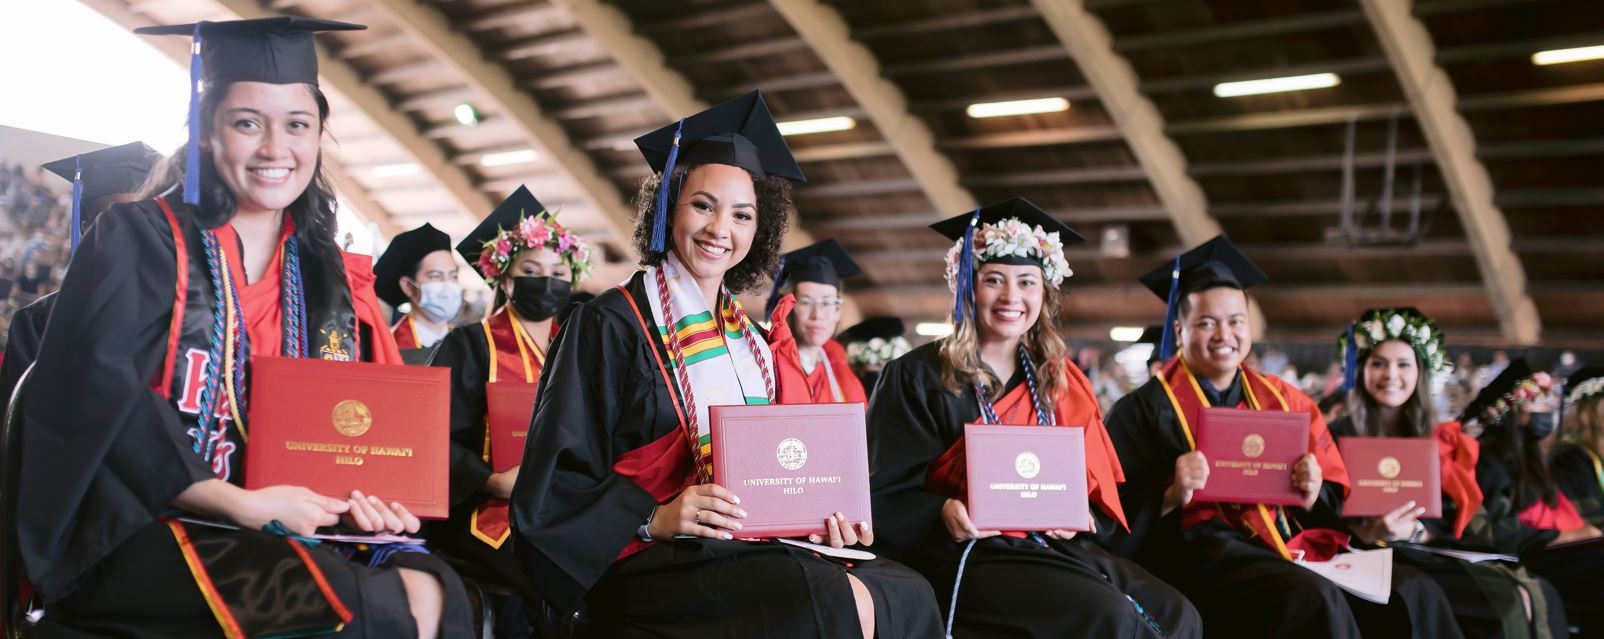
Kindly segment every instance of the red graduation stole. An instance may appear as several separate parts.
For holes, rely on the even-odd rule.
[[[1442,489],[1458,506],[1454,524],[1454,537],[1460,537],[1482,504],[1484,496],[1476,480],[1475,469],[1479,454],[1479,441],[1463,433],[1461,424],[1455,420],[1438,425],[1433,434],[1437,441],[1440,461]]]
[[[1066,362],[1069,386],[1054,399],[1053,408],[1057,427],[1079,427],[1084,429],[1085,455],[1090,500],[1128,531],[1128,526],[1118,494],[1118,485],[1125,481],[1123,470],[1102,419],[1098,405],[1088,383],[1071,362]],[[928,466],[926,488],[938,494],[962,500],[967,494],[965,440],[960,436],[952,446]],[[1038,426],[1039,422],[1028,384],[1020,384],[995,403],[993,407],[1000,422],[1005,425]]]
[[[1282,507],[1276,506],[1194,502],[1183,507],[1182,530],[1212,519],[1220,519],[1260,540],[1287,559],[1293,559],[1289,547],[1290,526],[1284,535],[1277,522],[1287,522]],[[1158,378],[1176,413],[1183,434],[1191,451],[1197,447],[1192,425],[1199,423],[1202,409],[1211,407],[1196,378],[1185,364],[1184,358],[1177,356],[1167,364]],[[1283,395],[1263,375],[1241,366],[1240,371],[1244,392],[1244,401],[1238,408],[1290,412],[1292,408]],[[1348,481],[1345,468],[1329,433],[1322,422],[1311,422],[1309,437],[1309,451],[1315,455],[1322,468],[1323,479],[1347,486]]]
[[[409,314],[398,321],[392,329],[392,334],[399,349],[404,350],[416,349],[421,347],[416,332],[413,317]]]
[[[521,381],[532,384],[537,383],[545,362],[545,355],[523,328],[509,304],[500,311],[480,323],[487,342],[489,357],[487,383],[502,381]],[[492,547],[499,549],[510,536],[509,501],[491,497],[473,511],[470,521],[470,534]],[[483,460],[488,464],[491,459],[491,440],[488,416],[485,422],[485,435],[482,451]]]

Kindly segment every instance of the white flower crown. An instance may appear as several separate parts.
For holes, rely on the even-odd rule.
[[[1402,309],[1391,309],[1364,314],[1354,326],[1353,336],[1359,353],[1365,353],[1388,340],[1401,340],[1412,346],[1428,369],[1438,374],[1446,374],[1454,369],[1448,361],[1444,341],[1444,335],[1431,320],[1422,314]],[[1346,334],[1338,341],[1338,357],[1342,359],[1347,339]]]
[[[897,336],[888,340],[883,338],[876,337],[864,342],[855,342],[847,346],[847,358],[850,365],[870,365],[883,364],[899,357],[911,351],[911,346],[903,337]]]
[[[1604,393],[1604,377],[1595,377],[1580,383],[1570,390],[1568,394],[1567,401],[1574,403],[1582,401]]]
[[[1055,287],[1060,286],[1063,280],[1073,274],[1064,256],[1064,250],[1059,232],[1047,232],[1039,225],[1032,227],[1015,218],[1010,218],[995,224],[982,224],[974,236],[974,252],[977,265],[993,258],[1012,256],[1036,259],[1042,261],[1044,278]],[[956,290],[956,281],[963,242],[960,238],[946,255],[946,270],[945,277],[950,290]]]

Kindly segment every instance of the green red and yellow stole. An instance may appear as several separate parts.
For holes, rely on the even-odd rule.
[[[407,350],[421,348],[422,346],[419,342],[413,316],[409,313],[392,327],[392,335],[399,350]]]
[[[1484,501],[1484,496],[1476,479],[1475,470],[1479,455],[1479,442],[1463,432],[1461,424],[1455,420],[1438,425],[1433,433],[1438,445],[1442,490],[1458,505],[1454,525],[1454,537],[1461,537]]]
[[[545,355],[524,328],[510,304],[480,323],[488,348],[487,384],[508,383],[536,384],[545,362]],[[510,536],[510,520],[509,501],[497,498],[489,498],[471,514],[470,534],[492,547],[499,549]],[[482,456],[487,465],[491,459],[491,431],[487,416],[484,428],[485,435],[482,450]]]
[[[1118,486],[1125,481],[1123,470],[1102,419],[1096,398],[1089,383],[1072,362],[1066,362],[1067,388],[1052,401],[1054,420],[1058,427],[1083,427],[1089,501],[1128,530],[1128,525],[1119,497]],[[961,436],[952,446],[927,467],[926,490],[955,499],[965,499],[967,494],[967,474],[965,440]],[[992,405],[1001,425],[1038,426],[1039,420],[1029,385],[1021,383]]]
[[[1290,522],[1281,506],[1204,503],[1194,501],[1183,508],[1182,525],[1183,530],[1212,519],[1220,519],[1258,539],[1287,559],[1293,559],[1287,544],[1293,535]],[[1196,450],[1194,430],[1204,409],[1212,407],[1197,379],[1185,364],[1184,358],[1177,356],[1166,365],[1158,379],[1174,409],[1181,429],[1190,450]],[[1244,402],[1236,408],[1289,412],[1293,409],[1281,392],[1261,374],[1243,367],[1239,369],[1243,387]],[[1314,453],[1321,466],[1324,480],[1347,485],[1346,471],[1323,421],[1311,421],[1309,437],[1309,452]]]

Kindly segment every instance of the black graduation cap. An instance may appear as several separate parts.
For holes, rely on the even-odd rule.
[[[652,169],[667,178],[677,166],[692,167],[707,164],[723,164],[739,167],[755,174],[782,177],[797,185],[806,181],[760,92],[756,90],[672,123],[636,138],[635,143]],[[663,233],[669,189],[659,187],[654,214],[654,233],[649,249],[655,253],[663,250]]]
[[[984,224],[995,224],[1012,218],[1034,227],[1039,226],[1048,233],[1058,233],[1061,244],[1067,246],[1084,242],[1085,238],[1072,228],[1022,197],[1016,197],[989,205],[931,224],[931,228],[949,239],[963,242],[958,273],[955,282],[955,300],[953,318],[955,324],[963,321],[964,309],[973,306],[973,285],[974,259],[973,234]],[[1043,265],[1042,261],[1036,258],[1007,255],[987,259],[986,263]]]
[[[44,164],[43,168],[73,183],[71,246],[75,250],[84,230],[94,221],[92,216],[87,218],[82,215],[82,202],[104,196],[136,192],[162,155],[140,141],[65,158]]]
[[[520,185],[510,196],[500,204],[466,237],[457,244],[456,250],[477,270],[479,258],[485,243],[492,240],[503,230],[510,230],[517,226],[524,217],[538,214],[546,209],[530,192],[526,186]]]
[[[1604,367],[1589,366],[1572,373],[1565,381],[1565,390],[1568,400],[1572,402],[1579,401],[1585,398],[1576,394],[1576,390],[1584,383],[1594,379],[1604,378]],[[1587,393],[1587,397],[1597,396],[1597,392]]]
[[[1533,374],[1524,358],[1513,361],[1491,382],[1480,390],[1477,395],[1464,409],[1460,417],[1461,422],[1475,418],[1481,418],[1485,411],[1514,391],[1516,386],[1522,381],[1533,376]]]
[[[1140,337],[1133,343],[1138,344],[1151,344],[1157,347],[1162,340],[1162,333],[1165,328],[1161,325],[1147,325],[1144,329]]]
[[[905,324],[902,319],[894,316],[872,316],[842,331],[837,337],[837,341],[844,345],[868,341],[876,338],[888,340],[904,336],[906,329]]]
[[[861,268],[835,239],[821,241],[786,254],[782,258],[781,265],[776,274],[774,285],[766,305],[766,315],[771,312],[778,300],[781,288],[788,284],[792,286],[802,282],[813,282],[839,287],[843,278],[861,274]]]
[[[1268,276],[1261,270],[1226,237],[1223,233],[1178,256],[1168,263],[1140,277],[1140,282],[1167,304],[1164,326],[1174,326],[1176,305],[1181,296],[1220,282],[1246,290],[1267,280]],[[1174,353],[1173,331],[1166,331],[1159,348],[1160,358],[1167,359]]]
[[[400,280],[404,277],[414,277],[423,258],[436,251],[450,251],[452,246],[448,235],[426,222],[420,227],[398,234],[374,264],[373,269],[376,278],[375,287],[378,296],[393,307],[398,307],[408,300],[400,286]]]
[[[279,16],[270,18],[143,27],[135,29],[135,33],[146,35],[184,35],[191,36],[189,133],[186,163],[184,201],[193,205],[199,202],[199,107],[201,87],[219,87],[231,82],[250,81],[277,84],[318,84],[317,53],[312,34],[324,31],[366,30],[363,25],[293,16]]]

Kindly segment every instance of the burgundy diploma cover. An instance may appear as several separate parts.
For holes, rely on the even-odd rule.
[[[712,456],[716,482],[739,497],[746,514],[737,537],[784,537],[826,533],[825,520],[840,511],[851,522],[872,522],[864,404],[810,404],[710,406]]]
[[[301,485],[327,497],[346,499],[353,489],[401,503],[419,518],[444,519],[449,508],[449,368],[324,361],[315,359],[257,358],[253,360],[250,411],[246,452],[246,488],[280,485]]]
[[[522,382],[497,382],[488,384],[486,388],[487,410],[487,425],[489,429],[491,464],[493,472],[503,472],[521,463],[539,385]]]
[[[1210,408],[1203,410],[1197,434],[1197,448],[1207,460],[1209,472],[1205,488],[1194,493],[1194,499],[1202,501],[1279,505],[1300,505],[1304,498],[1292,485],[1292,469],[1300,458],[1307,453],[1309,414],[1304,412],[1263,411],[1231,408]]]
[[[978,530],[1019,531],[1063,530],[1087,531],[1091,529],[1084,447],[1084,429],[1041,426],[1004,426],[969,424],[964,429],[968,492],[966,504],[970,518]]]
[[[1422,518],[1440,518],[1442,514],[1442,494],[1438,441],[1433,438],[1352,437],[1346,437],[1339,441],[1340,451],[1349,473],[1351,489],[1343,505],[1343,516],[1374,517],[1384,515],[1411,500],[1426,510]]]

